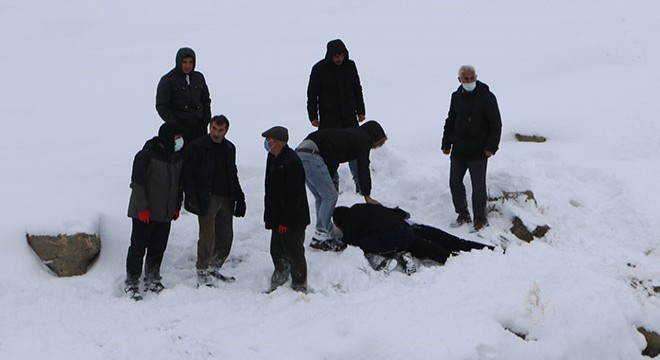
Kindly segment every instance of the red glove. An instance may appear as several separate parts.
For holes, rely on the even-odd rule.
[[[138,214],[138,219],[142,222],[146,224],[148,224],[150,221],[150,210],[147,209],[147,210],[140,211]]]
[[[179,218],[180,214],[180,210],[176,209],[178,210],[174,210],[174,215],[173,220],[175,221]]]
[[[288,232],[289,230],[287,226],[281,225],[279,225],[278,229],[278,233],[283,234],[289,233]]]

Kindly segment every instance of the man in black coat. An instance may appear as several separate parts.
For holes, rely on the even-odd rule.
[[[195,138],[205,135],[211,115],[209,90],[202,72],[195,71],[196,61],[196,55],[192,49],[185,47],[178,50],[175,61],[175,67],[161,78],[157,88],[156,101],[156,108],[159,115],[165,122],[178,124],[182,129],[185,142],[189,145]]]
[[[362,88],[355,62],[349,58],[349,53],[344,43],[340,39],[328,42],[325,58],[316,63],[312,68],[307,89],[307,108],[309,120],[313,126],[320,129],[357,127],[359,122],[365,120],[366,114]],[[349,165],[356,187],[356,192],[360,193],[356,162],[352,160]],[[336,175],[333,180],[338,189],[339,179]]]
[[[372,187],[369,164],[370,151],[383,145],[387,139],[384,130],[378,122],[371,120],[356,128],[332,129],[319,130],[310,134],[296,149],[305,169],[306,182],[309,189],[315,197],[316,213],[316,229],[310,246],[315,249],[338,251],[342,249],[344,245],[334,236],[331,217],[338,198],[332,179],[340,164],[356,158],[362,195],[367,203],[378,204],[371,196]]]
[[[240,185],[236,163],[236,146],[225,137],[229,127],[229,120],[223,115],[212,117],[210,125],[210,134],[196,139],[186,148],[186,156],[183,172],[183,181],[185,193],[185,208],[192,213],[198,215],[199,231],[197,266],[198,285],[205,285],[211,287],[215,285],[213,278],[218,278],[225,281],[233,281],[233,278],[223,276],[219,271],[230,252],[233,240],[233,224],[232,215],[236,217],[243,217],[246,212],[245,196]]]
[[[182,159],[179,153],[183,145],[182,130],[175,124],[164,123],[160,128],[158,136],[147,141],[142,149],[136,155],[134,159],[131,178],[131,193],[128,210],[128,216],[132,218],[132,233],[126,261],[126,270],[127,274],[125,291],[135,300],[141,299],[139,288],[139,281],[142,271],[143,260],[146,251],[144,286],[146,291],[160,292],[164,287],[161,282],[160,268],[164,252],[167,246],[171,222],[179,217],[180,210],[183,194],[180,185],[180,174],[182,167]]]
[[[389,208],[381,205],[363,204],[356,204],[349,208],[343,206],[335,208],[333,215],[333,221],[343,234],[343,242],[347,244],[360,247],[367,257],[374,254],[390,258],[395,258],[400,262],[405,272],[409,275],[415,271],[416,267],[410,256],[420,259],[429,259],[444,264],[449,257],[461,251],[469,251],[473,249],[494,248],[490,246],[458,238],[440,229],[425,225],[417,224],[409,220],[410,214],[399,208]]]
[[[476,70],[470,65],[460,66],[458,79],[461,85],[452,95],[448,116],[445,122],[442,143],[442,152],[447,155],[451,153],[450,180],[450,187],[454,208],[459,217],[449,226],[456,227],[466,223],[471,223],[466,197],[466,190],[462,180],[469,169],[473,191],[472,198],[472,205],[474,213],[474,230],[478,231],[488,225],[486,214],[487,191],[486,186],[486,172],[488,158],[495,154],[498,149],[500,140],[502,123],[496,98],[487,85],[477,80]]]
[[[292,279],[292,288],[296,291],[307,293],[307,268],[304,250],[305,227],[310,223],[310,218],[305,186],[305,173],[300,159],[295,152],[287,145],[288,139],[288,130],[278,125],[262,133],[265,138],[265,146],[269,152],[267,159],[265,178],[264,217],[265,227],[271,231],[270,253],[275,268],[271,278],[270,292],[274,290],[285,283],[290,275]]]

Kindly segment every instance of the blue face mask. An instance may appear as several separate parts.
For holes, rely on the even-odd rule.
[[[267,140],[265,138],[264,143],[264,149],[268,152],[270,152],[270,147]]]
[[[179,139],[175,139],[174,151],[177,152],[181,150],[184,144],[184,139],[182,138],[177,138]]]
[[[469,83],[462,83],[462,87],[467,91],[469,92],[473,91],[476,87],[476,80],[475,82]]]

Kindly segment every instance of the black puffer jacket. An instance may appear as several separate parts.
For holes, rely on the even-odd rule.
[[[316,63],[311,70],[307,92],[307,107],[309,120],[320,119],[320,129],[354,127],[358,127],[357,115],[366,113],[361,83],[356,66],[354,61],[350,60],[348,51],[342,41],[338,39],[328,42],[325,58]],[[342,64],[338,66],[332,62],[333,55],[345,53],[346,57]]]
[[[196,59],[194,51],[189,48],[180,48],[176,55],[175,67],[162,77],[158,85],[156,97],[156,108],[159,115],[165,122],[175,123],[181,126],[190,127],[199,127],[205,130],[210,120],[211,114],[210,105],[211,101],[208,88],[202,73],[194,70]],[[181,68],[181,62],[186,57],[193,57],[193,71],[189,73],[190,85],[186,83],[186,75]]]
[[[226,138],[218,145],[225,146],[226,159],[216,159],[212,150],[214,145],[210,135],[207,135],[196,139],[190,143],[186,149],[186,154],[182,177],[183,185],[186,196],[185,199],[185,208],[192,213],[202,216],[207,215],[209,202],[212,177],[217,161],[226,161],[227,181],[229,187],[230,197],[232,201],[244,201],[245,197],[238,179],[238,172],[236,164],[236,148],[234,144]]]
[[[415,237],[405,219],[409,214],[399,208],[390,208],[379,205],[365,204],[356,204],[349,208],[337,207],[333,215],[333,220],[342,231],[343,235],[343,241],[347,244],[360,247],[365,253],[382,254],[390,254],[395,252],[408,250],[412,244]]]
[[[304,227],[310,223],[310,217],[305,185],[305,173],[300,159],[290,147],[285,146],[280,154],[276,157],[272,154],[268,153],[265,178],[265,199],[264,220],[266,229],[277,229],[280,224],[292,228]]]
[[[168,222],[173,219],[174,211],[180,209],[183,196],[179,180],[183,162],[180,153],[165,152],[157,136],[146,142],[142,150],[137,153],[134,159],[130,186],[132,190],[129,202],[128,213],[129,217],[137,219],[140,211],[149,210],[152,221]]]
[[[386,137],[384,130],[376,121],[372,120],[364,123],[358,128],[330,129],[318,130],[308,135],[307,139],[314,141],[319,148],[320,154],[328,168],[331,176],[334,176],[340,163],[343,163],[355,159],[357,160],[358,172],[361,194],[366,196],[371,194],[372,186],[369,167],[370,161],[369,156],[374,143]]]
[[[471,92],[465,91],[461,85],[452,95],[449,112],[445,122],[442,143],[442,149],[451,149],[452,158],[468,160],[485,158],[484,151],[488,150],[494,154],[498,149],[500,140],[502,123],[496,98],[487,85],[477,80],[476,88]]]

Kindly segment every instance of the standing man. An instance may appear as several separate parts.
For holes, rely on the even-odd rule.
[[[179,183],[179,178],[182,167],[182,159],[179,152],[183,146],[182,132],[175,124],[163,123],[157,136],[147,141],[142,149],[136,155],[134,159],[131,180],[131,193],[127,215],[132,218],[132,233],[126,261],[127,277],[125,281],[125,292],[134,300],[142,300],[139,288],[139,279],[142,273],[143,259],[146,254],[144,290],[159,293],[164,287],[161,282],[160,268],[164,252],[167,246],[171,222],[179,217],[180,209],[183,196]]]
[[[355,62],[349,59],[349,53],[344,43],[340,39],[328,42],[325,58],[316,63],[312,68],[307,90],[307,108],[309,120],[313,126],[320,129],[337,128],[351,128],[358,127],[358,123],[366,119],[366,113],[361,84]],[[356,187],[356,192],[360,193],[357,165],[355,160],[351,159],[349,165]],[[339,179],[337,175],[333,179],[338,190]]]
[[[477,80],[477,76],[475,68],[469,65],[462,65],[458,72],[458,79],[461,84],[452,95],[448,116],[445,122],[442,143],[442,152],[446,155],[451,153],[450,176],[450,187],[454,208],[459,217],[449,226],[456,227],[472,222],[468,208],[466,197],[466,191],[463,181],[465,174],[469,169],[473,191],[472,196],[472,205],[474,213],[474,231],[479,231],[488,225],[486,214],[487,191],[486,186],[486,172],[488,158],[494,155],[498,149],[501,135],[501,119],[496,98],[487,85]]]
[[[342,251],[345,247],[341,240],[336,238],[331,219],[338,197],[337,191],[334,187],[332,179],[340,163],[356,159],[359,177],[360,187],[366,203],[373,204],[380,203],[371,197],[371,181],[369,165],[370,151],[383,145],[387,139],[384,130],[378,122],[371,120],[356,128],[334,129],[319,130],[309,134],[305,140],[295,149],[302,161],[306,177],[306,183],[315,198],[316,218],[316,228],[310,247],[326,251]]]
[[[189,145],[195,138],[205,135],[211,115],[209,90],[202,72],[195,71],[196,59],[194,51],[189,48],[185,47],[178,50],[176,56],[175,67],[161,78],[157,88],[156,101],[156,108],[159,115],[166,123],[178,124],[182,129],[185,142]]]
[[[275,126],[261,134],[265,139],[265,146],[269,153],[267,159],[265,178],[264,219],[266,229],[271,230],[270,252],[275,269],[271,278],[270,292],[274,290],[285,283],[291,274],[292,290],[307,293],[307,270],[304,247],[305,228],[310,222],[310,218],[305,186],[305,173],[300,159],[295,152],[287,145],[288,139],[288,130],[280,126]]]
[[[233,282],[235,278],[223,276],[219,271],[230,252],[233,240],[233,223],[232,216],[239,217],[245,216],[246,210],[245,196],[240,185],[237,173],[236,158],[236,147],[232,142],[225,138],[229,127],[229,121],[223,114],[212,118],[210,124],[210,133],[193,141],[187,148],[186,161],[183,170],[183,178],[185,194],[185,208],[192,213],[198,215],[199,234],[196,269],[198,286],[203,285],[211,287],[215,286],[214,277],[227,282]]]

